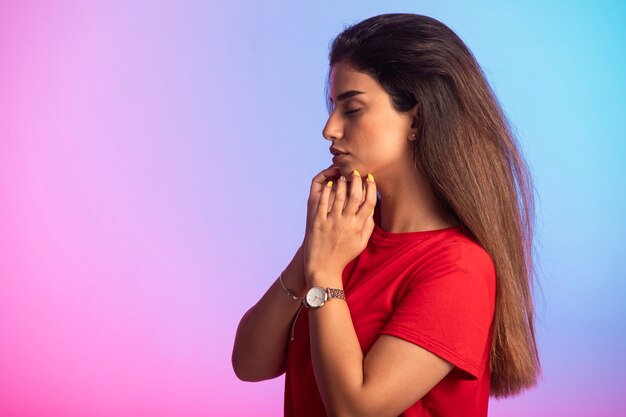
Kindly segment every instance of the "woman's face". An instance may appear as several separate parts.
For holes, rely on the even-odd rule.
[[[347,63],[338,62],[332,67],[330,79],[330,99],[332,103],[332,111],[323,130],[323,136],[333,143],[331,147],[348,154],[334,158],[333,165],[340,167],[342,175],[349,177],[353,169],[358,169],[363,178],[371,171],[377,180],[401,175],[403,170],[413,165],[410,137],[411,133],[412,112],[400,113],[393,108],[390,97],[377,81],[369,75],[355,70]]]

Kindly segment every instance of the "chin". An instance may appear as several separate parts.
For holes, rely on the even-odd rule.
[[[352,173],[354,168],[350,166],[342,166],[340,167],[341,171],[341,175],[342,175],[349,181],[353,180],[352,179]],[[359,170],[359,171],[362,175],[361,170]]]
[[[352,178],[352,173],[355,168],[359,170],[360,175],[362,179],[366,179],[368,171],[367,172],[367,167],[359,166],[352,163],[342,162],[344,161],[339,161],[333,164],[341,170],[339,175],[343,175],[350,182]]]

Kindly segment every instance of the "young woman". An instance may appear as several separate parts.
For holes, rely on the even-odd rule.
[[[342,31],[331,46],[328,101],[330,115],[322,134],[329,141],[334,163],[314,177],[311,184],[304,240],[293,259],[255,306],[244,315],[237,331],[232,360],[236,375],[244,381],[261,381],[286,373],[284,416],[486,416],[489,397],[509,397],[535,385],[541,369],[534,333],[532,246],[534,206],[532,181],[506,119],[477,62],[462,40],[449,28],[433,18],[411,14],[387,14],[371,17]]]

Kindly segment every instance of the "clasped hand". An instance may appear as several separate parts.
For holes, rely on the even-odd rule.
[[[357,169],[352,172],[350,184],[342,177],[333,182],[329,178],[337,178],[339,167],[328,167],[313,178],[308,204],[307,217],[307,228],[304,244],[304,264],[307,287],[320,284],[341,287],[341,281],[328,282],[329,279],[341,279],[343,269],[365,249],[374,227],[373,213],[376,202],[376,186],[371,173],[363,188],[363,181]]]

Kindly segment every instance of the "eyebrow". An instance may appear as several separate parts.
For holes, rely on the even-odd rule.
[[[351,90],[345,92],[338,95],[336,99],[337,102],[341,101],[359,94],[365,94],[365,92],[355,90]],[[331,96],[330,99],[329,97],[331,103],[335,103],[334,102]]]

